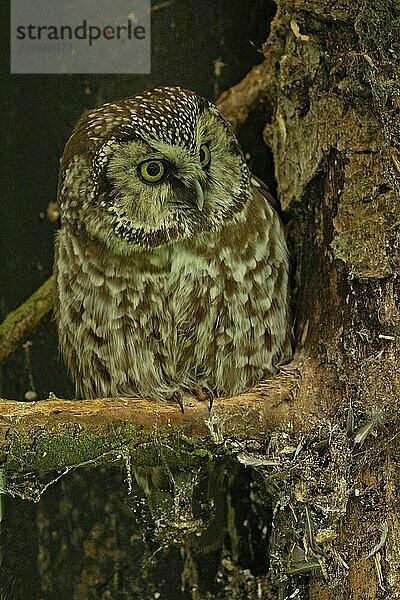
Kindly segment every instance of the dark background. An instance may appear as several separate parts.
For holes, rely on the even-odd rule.
[[[0,200],[0,320],[27,298],[48,278],[52,270],[54,234],[59,224],[50,222],[46,213],[47,205],[56,198],[59,159],[75,122],[83,111],[107,101],[128,97],[145,89],[162,85],[180,85],[194,90],[214,101],[221,92],[238,82],[253,66],[262,60],[260,49],[268,34],[268,26],[276,6],[266,0],[242,0],[232,2],[228,0],[188,0],[152,1],[152,71],[150,75],[9,75],[9,4],[4,0],[0,4],[1,49],[1,108],[2,142],[0,146],[1,191]],[[58,359],[54,324],[49,322],[32,341],[32,346],[9,359],[0,371],[0,396],[22,400],[27,390],[35,388],[39,398],[46,397],[51,390],[59,396],[72,397],[74,392]],[[262,124],[266,122],[261,110],[239,135],[251,167],[261,178],[270,179],[271,159],[262,140]],[[215,66],[216,62],[224,63],[219,73]]]

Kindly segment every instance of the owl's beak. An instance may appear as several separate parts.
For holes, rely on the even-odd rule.
[[[196,179],[194,183],[194,187],[196,194],[196,205],[199,211],[202,211],[204,204],[204,192],[199,181]]]

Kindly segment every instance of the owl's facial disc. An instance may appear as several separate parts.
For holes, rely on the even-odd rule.
[[[104,203],[115,234],[129,243],[138,242],[141,247],[145,236],[147,246],[154,246],[186,239],[209,227],[208,219],[209,209],[208,197],[210,185],[208,171],[212,161],[212,154],[207,144],[203,144],[194,152],[187,148],[155,141],[151,144],[140,139],[114,143],[103,175],[103,184],[99,185],[97,202]]]
[[[217,233],[230,221],[239,218],[247,206],[250,195],[249,172],[237,140],[227,124],[213,105],[193,92],[176,88],[159,88],[120,102],[106,104],[82,116],[65,148],[60,173],[59,199],[63,223],[79,232],[84,230],[89,237],[102,243],[111,251],[124,255],[145,249],[150,250],[171,244],[186,241],[204,233]]]

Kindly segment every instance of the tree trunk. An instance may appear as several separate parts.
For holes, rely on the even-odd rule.
[[[268,79],[274,82],[272,123],[265,128],[265,140],[273,150],[279,198],[287,220],[288,236],[293,250],[297,353],[313,360],[313,369],[303,371],[303,389],[313,388],[320,402],[319,423],[313,424],[328,436],[324,462],[316,489],[314,473],[304,474],[301,489],[291,488],[294,506],[312,509],[313,521],[303,532],[325,578],[310,578],[309,598],[323,600],[389,598],[400,598],[400,481],[397,401],[400,395],[399,358],[399,302],[400,150],[399,127],[400,93],[400,8],[397,2],[374,0],[330,3],[304,0],[280,1],[271,34],[264,48],[271,71]],[[287,499],[279,498],[277,505],[290,504]]]

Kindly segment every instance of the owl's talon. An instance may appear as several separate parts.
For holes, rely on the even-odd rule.
[[[213,406],[213,404],[215,396],[213,392],[209,389],[207,388],[203,388],[204,393],[205,393],[208,400],[209,406],[209,412],[210,412]]]
[[[194,389],[194,393],[200,401],[204,401],[208,400],[209,406],[209,412],[212,409],[215,396],[214,394],[209,388],[200,386]]]
[[[172,400],[177,402],[178,403],[182,413],[184,413],[184,408],[183,395],[181,391],[177,390],[172,395]]]

